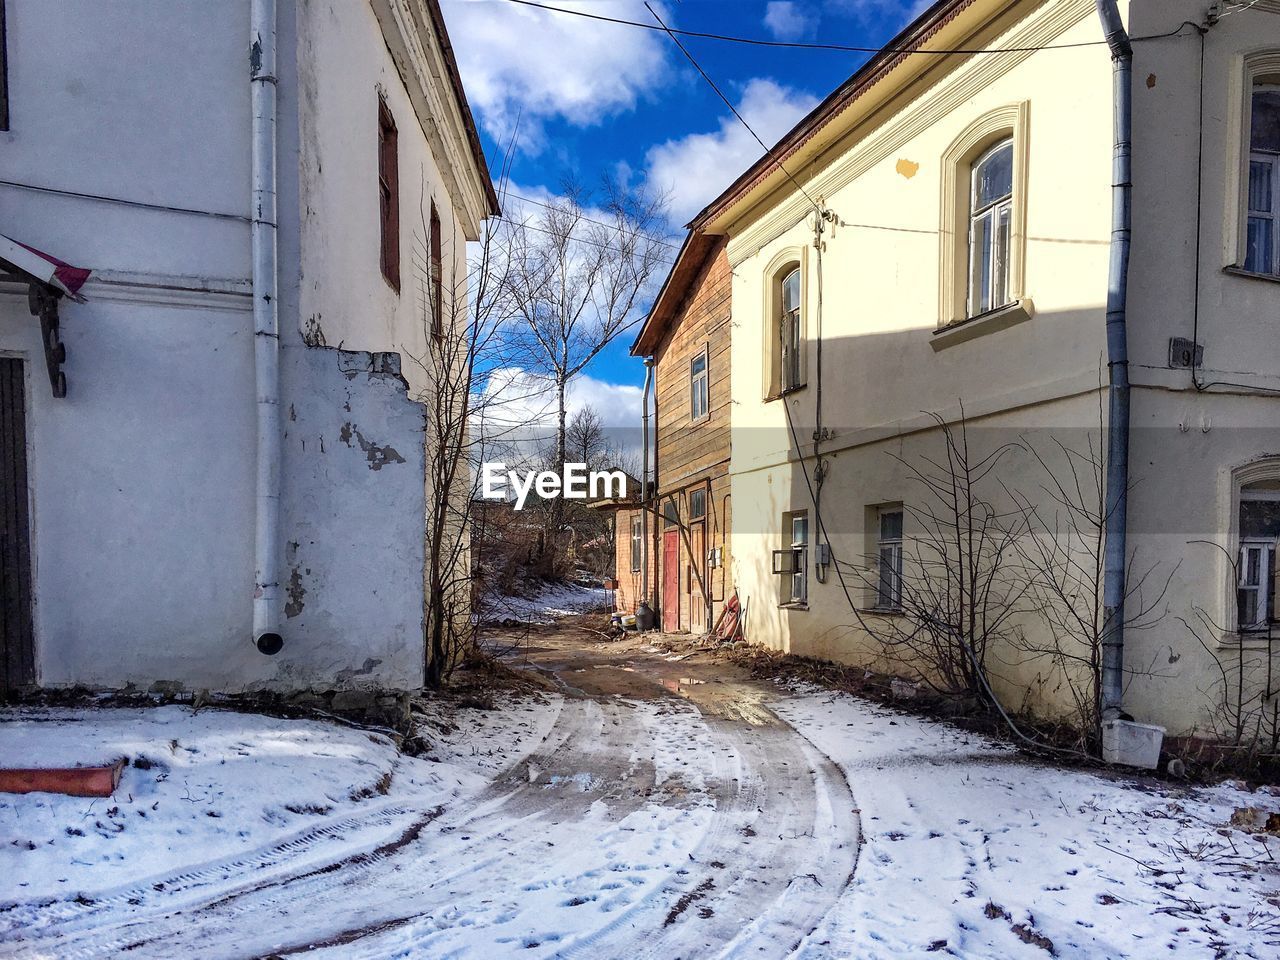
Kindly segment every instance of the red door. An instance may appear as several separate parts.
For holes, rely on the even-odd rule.
[[[680,573],[679,528],[664,531],[663,540],[663,573],[661,603],[663,631],[672,633],[680,631]]]

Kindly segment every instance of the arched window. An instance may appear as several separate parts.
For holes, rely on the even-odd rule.
[[[794,268],[784,275],[780,287],[780,301],[777,327],[780,353],[780,392],[786,392],[802,385],[802,363],[803,338],[801,308],[801,276],[799,268]]]
[[[1238,521],[1239,549],[1237,561],[1237,627],[1242,632],[1266,630],[1273,621],[1280,620],[1280,612],[1277,608],[1277,544],[1280,540],[1280,481],[1272,479],[1249,483],[1240,487]]]
[[[1013,139],[1009,138],[999,142],[976,159],[972,166],[969,242],[969,277],[968,316],[976,316],[1005,305],[1010,301],[1009,290],[1012,215],[1013,211]]]
[[[1277,235],[1277,222],[1280,218],[1280,85],[1274,77],[1263,77],[1253,83],[1250,108],[1246,243],[1244,268],[1253,272],[1280,276],[1280,239]]]

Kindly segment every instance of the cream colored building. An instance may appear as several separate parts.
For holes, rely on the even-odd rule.
[[[1081,464],[1101,442],[1107,389],[1105,322],[1111,228],[1113,128],[1112,63],[1093,0],[946,0],[936,4],[786,136],[767,156],[700,214],[692,229],[726,236],[733,275],[732,412],[733,579],[748,608],[748,638],[794,653],[905,670],[887,661],[876,631],[901,631],[899,556],[920,557],[922,486],[909,473],[945,452],[933,413],[955,425],[963,409],[975,457],[1016,442],[989,480],[997,510],[1024,496],[1051,530],[1063,513],[1044,492],[1051,474],[1066,479],[1064,448]],[[1280,92],[1280,2],[1210,6],[1206,0],[1134,0],[1119,5],[1133,42],[1133,236],[1128,317],[1132,403],[1129,614],[1125,708],[1137,720],[1165,725],[1170,735],[1218,732],[1233,719],[1219,700],[1222,676],[1244,655],[1255,694],[1270,647],[1277,526],[1280,504],[1280,243],[1270,209],[1280,211]],[[987,652],[993,680],[1006,703],[1048,714],[1068,711],[1071,697],[1052,658],[1027,653],[1049,634],[1042,611],[1025,597],[1004,631],[1017,639]],[[1255,718],[1280,706],[1264,689],[1248,708]],[[815,208],[828,211],[817,245]],[[812,495],[821,472],[820,519]]]

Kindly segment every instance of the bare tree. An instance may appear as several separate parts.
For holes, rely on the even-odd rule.
[[[955,426],[933,413],[945,445],[943,457],[920,456],[916,461],[892,455],[905,469],[919,496],[902,507],[909,526],[899,570],[883,570],[879,556],[856,568],[867,589],[879,595],[881,604],[894,606],[903,616],[859,618],[864,628],[882,644],[889,658],[914,672],[922,682],[941,692],[972,697],[998,706],[988,676],[988,652],[995,646],[1009,642],[1014,618],[1022,609],[1026,584],[1010,573],[1016,559],[1015,542],[1026,529],[1021,510],[999,512],[991,496],[998,488],[996,469],[1018,446],[1006,443],[981,456],[972,450],[964,414]]]
[[[480,464],[494,440],[483,431],[472,430],[479,420],[502,420],[498,408],[507,398],[488,389],[490,376],[506,362],[504,331],[512,320],[502,295],[507,257],[497,251],[504,235],[495,219],[487,221],[468,270],[460,236],[439,236],[439,221],[430,216],[425,177],[420,205],[420,230],[415,230],[411,258],[414,269],[414,291],[425,347],[403,350],[426,384],[415,396],[426,408],[425,642],[424,677],[428,686],[441,686],[475,642],[475,626],[470,527]]]
[[[1074,449],[1055,436],[1044,451],[1026,437],[1021,444],[1039,466],[1043,478],[1035,501],[1019,491],[1004,488],[1025,516],[1025,535],[1014,541],[1027,585],[1027,600],[1041,629],[1021,632],[1013,637],[1013,647],[1032,661],[1047,660],[1049,678],[1065,691],[1072,705],[1072,724],[1078,736],[1077,748],[1095,756],[1101,739],[1102,705],[1102,642],[1106,625],[1103,601],[1103,564],[1106,523],[1104,413],[1100,391],[1098,431],[1088,435],[1084,450]],[[1159,562],[1140,565],[1135,550],[1128,560],[1124,613],[1126,634],[1152,628],[1165,616],[1165,596],[1177,568],[1176,564],[1161,577]],[[1136,675],[1153,676],[1153,669],[1125,664],[1126,681]]]
[[[560,195],[508,230],[507,261],[502,287],[510,311],[518,317],[530,369],[548,379],[555,398],[555,463],[566,463],[568,433],[566,399],[567,385],[591,363],[608,345],[640,320],[639,300],[657,271],[666,262],[665,199],[629,190],[608,179],[597,203],[576,185],[567,184]],[[562,501],[553,502],[548,518],[549,559],[556,556],[563,518]]]

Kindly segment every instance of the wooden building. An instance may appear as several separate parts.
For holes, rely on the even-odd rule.
[[[729,569],[730,494],[729,490],[731,277],[723,239],[690,232],[630,352],[637,357],[654,357],[653,405],[655,438],[654,491],[642,508],[649,510],[648,548],[644,550],[641,506],[617,511],[618,609],[633,613],[642,598],[642,565],[648,557],[650,602],[658,614],[658,625],[666,632],[705,632],[711,629],[733,590]]]

